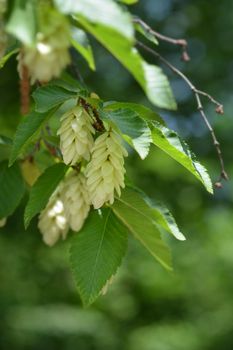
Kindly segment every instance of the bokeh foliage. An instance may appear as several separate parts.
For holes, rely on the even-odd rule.
[[[233,345],[233,284],[232,279],[233,253],[233,239],[232,180],[212,198],[183,168],[155,149],[148,158],[142,162],[137,155],[132,154],[128,168],[131,178],[151,196],[166,203],[170,208],[187,238],[185,243],[169,240],[173,251],[175,270],[173,274],[167,273],[134,242],[130,241],[130,251],[109,292],[89,309],[82,309],[73,281],[68,269],[68,241],[50,249],[43,245],[35,221],[26,232],[23,228],[22,207],[9,219],[8,224],[0,233],[0,305],[1,310],[0,327],[1,331],[0,348],[19,349],[80,349],[171,350],[232,349]],[[232,126],[231,107],[233,102],[231,88],[233,79],[231,34],[233,23],[232,13],[233,5],[230,0],[204,2],[200,0],[174,0],[166,1],[143,0],[131,9],[164,34],[189,38],[191,62],[187,64],[180,62],[178,49],[161,43],[161,49],[165,56],[188,74],[197,86],[218,97],[226,105],[224,118],[215,114],[212,106],[205,102],[210,118],[219,136],[229,171],[232,175]],[[178,111],[173,113],[162,113],[169,126],[177,131],[188,140],[195,152],[207,167],[215,180],[218,175],[218,164],[211,140],[198,114],[191,94],[183,83],[169,73],[179,106]],[[105,99],[147,103],[141,91],[125,70],[100,47],[96,46],[97,73],[90,72],[82,58],[77,57],[77,63],[88,85]],[[5,69],[0,72],[0,128],[2,134],[12,136],[19,118],[18,106],[19,102],[18,85],[14,60],[10,60]],[[0,157],[5,157],[1,148]]]

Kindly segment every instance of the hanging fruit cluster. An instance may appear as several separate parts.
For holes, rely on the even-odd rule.
[[[105,204],[113,204],[115,194],[121,196],[121,188],[124,188],[124,176],[125,172],[124,163],[124,158],[128,154],[121,142],[121,136],[106,123],[102,133],[96,132],[94,125],[94,119],[83,106],[79,105],[66,112],[61,118],[61,123],[57,133],[60,137],[60,147],[64,163],[71,166],[71,168],[67,175],[52,195],[46,207],[40,214],[39,219],[38,226],[43,236],[44,242],[49,245],[55,244],[59,238],[65,239],[70,226],[73,231],[78,232],[83,226],[92,205],[95,209],[99,209]]]
[[[62,71],[70,62],[69,48],[70,44],[70,28],[68,20],[59,12],[46,6],[40,6],[38,13],[38,31],[33,45],[24,45],[18,56],[18,70],[21,77],[23,76],[23,67],[27,68],[30,77],[31,85],[38,81],[38,82],[45,83],[49,81],[53,78],[59,77]]]

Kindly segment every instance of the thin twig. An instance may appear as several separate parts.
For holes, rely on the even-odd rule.
[[[141,42],[137,41],[137,45],[139,46],[157,58],[173,71],[177,75],[181,77],[187,84],[194,94],[197,102],[197,108],[211,135],[213,142],[213,144],[216,150],[220,164],[221,169],[220,176],[219,180],[215,184],[217,188],[221,187],[221,179],[228,180],[228,175],[225,169],[225,167],[221,149],[220,144],[210,123],[209,122],[204,110],[200,95],[207,97],[211,102],[217,106],[216,110],[218,113],[217,108],[223,112],[223,106],[210,95],[202,91],[197,89],[189,79],[187,76],[174,66],[156,51],[148,47]]]
[[[186,40],[184,39],[175,39],[164,35],[158,32],[153,29],[146,23],[144,21],[137,17],[135,17],[134,19],[133,17],[133,22],[138,24],[142,26],[149,34],[151,34],[158,39],[162,41],[164,41],[174,45],[180,46],[182,50],[182,57],[181,55],[182,60],[187,61],[185,62],[190,61],[190,57],[187,50],[188,44]]]
[[[35,153],[40,150],[41,142],[41,138],[39,138],[34,145],[32,150],[31,151],[24,159],[28,159],[31,163],[33,161]]]
[[[62,159],[62,155],[60,150],[59,148],[55,146],[50,144],[44,137],[43,140],[44,144],[51,155],[60,159]]]
[[[95,123],[93,125],[96,130],[101,132],[102,131],[106,130],[105,129],[103,122],[99,116],[98,112],[97,112],[96,108],[95,108],[89,103],[84,99],[80,97],[79,99],[80,103],[82,106],[87,112],[87,113],[92,114],[95,119]]]
[[[215,106],[216,104],[216,112],[219,114],[224,114],[224,109],[222,104],[221,104],[217,101],[209,94],[200,90],[195,89],[198,94],[208,98]]]

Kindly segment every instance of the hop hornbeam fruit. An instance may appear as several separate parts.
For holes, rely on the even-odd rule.
[[[38,227],[43,236],[43,240],[47,245],[52,246],[57,242],[60,238],[65,239],[67,235],[69,227],[64,211],[64,205],[60,195],[62,187],[62,185],[59,185],[58,189],[54,192],[50,198],[48,203],[44,210],[40,214],[38,223]]]
[[[94,143],[93,135],[95,131],[92,125],[92,120],[90,115],[80,106],[75,107],[63,115],[61,119],[61,125],[58,131],[58,135],[60,135],[60,146],[63,157],[65,164],[69,164],[73,165],[78,162],[83,158],[89,161],[90,157],[90,153]]]
[[[78,232],[82,227],[88,215],[90,208],[90,200],[89,195],[86,184],[86,180],[85,176],[81,173],[76,173],[78,172],[74,170],[70,172],[65,180],[64,187],[62,193],[63,203],[64,201],[65,214],[70,226],[73,231]]]
[[[91,199],[91,201],[95,209],[102,207],[104,203],[108,202],[113,205],[114,199],[114,192],[116,191],[119,196],[121,195],[121,187],[124,188],[124,176],[125,172],[124,163],[124,157],[128,155],[127,152],[121,143],[120,138],[114,131],[111,130],[104,133],[96,139],[92,151],[92,158],[90,162],[87,166],[87,170],[86,174],[87,178],[87,184]]]
[[[0,228],[4,227],[6,223],[7,219],[8,218],[3,218],[1,219],[0,220]]]
[[[69,48],[70,44],[70,31],[68,22],[62,17],[52,13],[51,16],[51,23],[45,28],[46,30],[37,33],[36,42],[34,47],[25,46],[22,55],[18,55],[18,70],[21,77],[23,66],[27,67],[31,80],[31,84],[33,84],[37,81],[44,82],[49,82],[52,78],[59,77],[62,71],[70,62]]]

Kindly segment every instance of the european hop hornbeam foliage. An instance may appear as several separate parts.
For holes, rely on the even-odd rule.
[[[14,1],[7,10],[7,2],[0,0],[0,67],[4,65],[13,54],[18,62],[18,70],[24,110],[30,109],[30,113],[22,118],[12,140],[1,134],[1,147],[11,147],[9,158],[9,168],[6,160],[0,162],[0,228],[7,224],[5,219],[13,214],[26,192],[30,195],[24,213],[25,228],[29,225],[31,219],[38,214],[38,228],[45,244],[52,246],[60,240],[68,239],[71,249],[70,262],[83,304],[90,305],[107,288],[118,269],[126,252],[128,234],[132,234],[153,257],[167,269],[172,270],[169,246],[161,239],[161,233],[166,232],[181,240],[185,239],[171,214],[164,206],[156,205],[126,177],[126,157],[136,151],[143,160],[147,156],[152,144],[177,161],[201,182],[209,193],[213,192],[211,181],[207,172],[179,136],[167,126],[160,116],[153,109],[135,103],[103,101],[84,84],[76,56],[81,55],[91,69],[95,69],[95,61],[89,38],[89,34],[102,45],[131,73],[153,105],[172,110],[177,106],[168,80],[162,69],[155,64],[148,63],[139,52],[136,45],[139,34],[152,45],[157,45],[157,40],[143,28],[134,23],[133,17],[126,7],[131,2],[110,0],[36,1]],[[33,98],[29,99],[29,79]],[[36,173],[35,179],[28,181]]]

